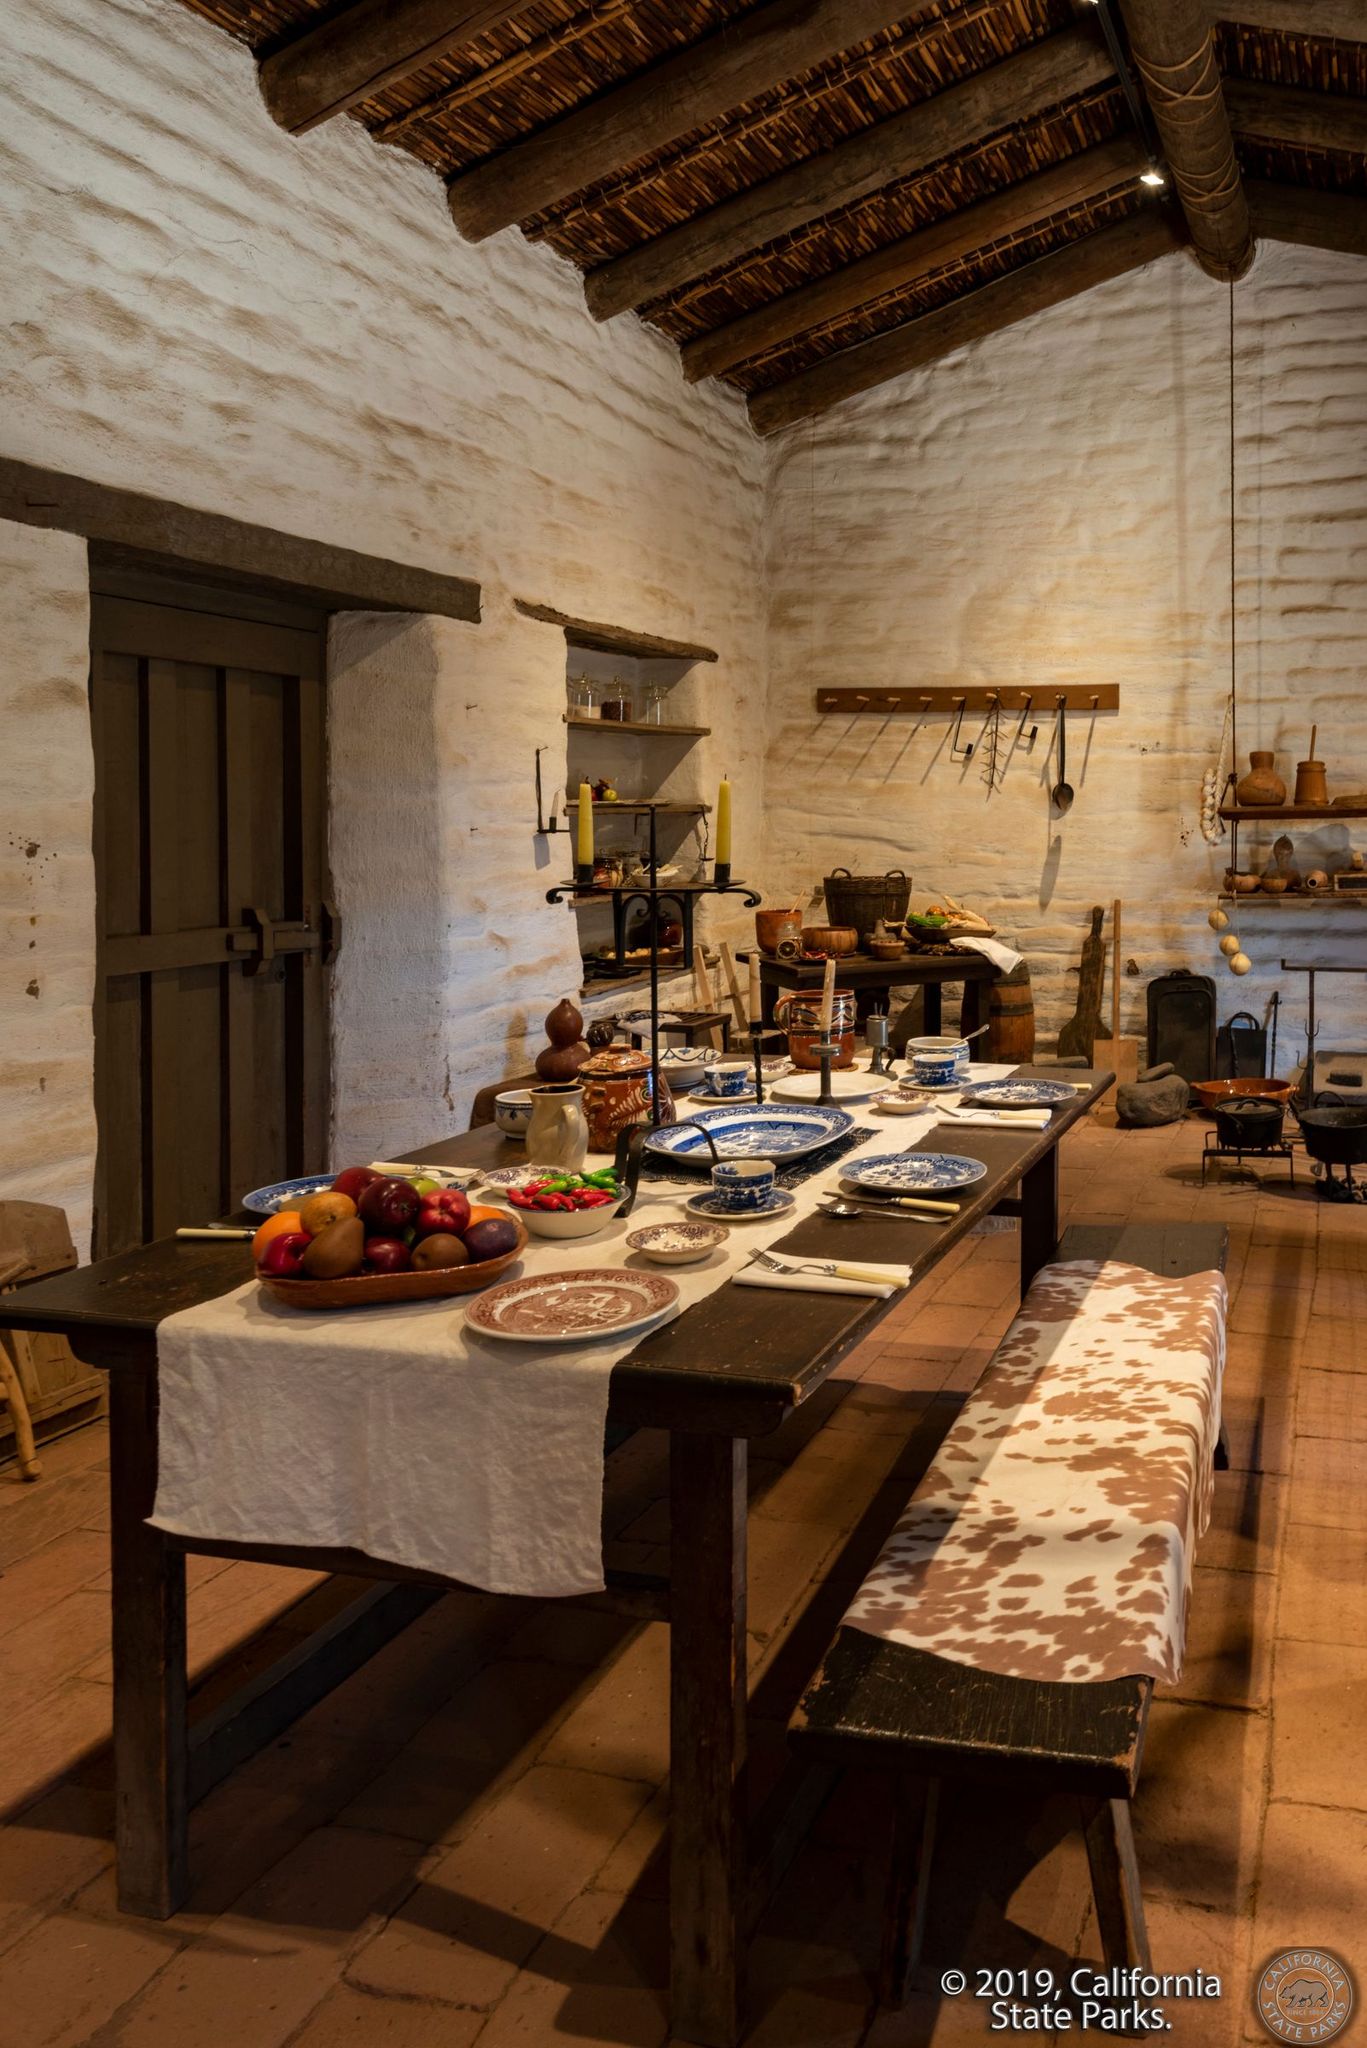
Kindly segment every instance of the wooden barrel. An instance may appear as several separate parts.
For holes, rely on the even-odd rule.
[[[1027,1063],[1033,1059],[1035,1044],[1035,1020],[1030,971],[1027,963],[1023,963],[990,984],[988,1000],[988,1027],[985,1059],[996,1062]]]

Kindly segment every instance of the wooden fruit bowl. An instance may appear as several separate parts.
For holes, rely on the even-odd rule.
[[[258,1274],[260,1285],[285,1305],[301,1310],[316,1311],[395,1302],[411,1302],[476,1292],[501,1277],[524,1252],[529,1236],[519,1220],[514,1217],[519,1239],[514,1249],[496,1258],[456,1267],[388,1274],[359,1274],[337,1279],[310,1279]],[[499,1218],[509,1221],[506,1209],[474,1204],[471,1209],[471,1222]]]

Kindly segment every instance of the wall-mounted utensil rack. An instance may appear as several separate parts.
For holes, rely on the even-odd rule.
[[[1113,683],[1081,687],[1042,685],[1037,688],[935,685],[882,689],[826,688],[815,691],[815,709],[822,714],[871,715],[990,714],[995,708],[1004,714],[1032,711],[1038,718],[1054,714],[1062,704],[1068,715],[1082,716],[1101,711],[1120,710],[1120,685]]]

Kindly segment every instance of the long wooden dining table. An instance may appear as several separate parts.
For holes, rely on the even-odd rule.
[[[188,1813],[195,1800],[351,1672],[453,1582],[351,1551],[205,1541],[168,1535],[150,1524],[158,1467],[158,1325],[167,1317],[238,1287],[250,1271],[244,1243],[165,1239],[0,1296],[0,1326],[63,1334],[80,1357],[109,1372],[116,1835],[119,1904],[127,1912],[163,1919],[183,1904],[188,1888]],[[670,1574],[657,1580],[608,1578],[622,1610],[670,1622],[671,1996],[674,2034],[710,2048],[731,2048],[742,2033],[745,1943],[753,1889],[747,1804],[747,1448],[800,1408],[898,1300],[819,1293],[778,1294],[726,1284],[641,1341],[611,1371],[609,1426],[669,1432]],[[982,1218],[994,1212],[1018,1217],[1022,1289],[1053,1253],[1058,1239],[1058,1145],[1115,1077],[1095,1072],[1068,1076],[1082,1085],[1041,1130],[971,1129],[972,1151],[988,1168],[948,1224],[918,1221],[905,1212],[866,1216],[858,1225],[810,1214],[776,1248],[803,1255],[909,1262],[915,1282],[931,1270]],[[187,1710],[186,1555],[193,1552],[359,1576],[379,1583],[349,1611],[194,1723]],[[394,1157],[484,1167],[516,1162],[524,1151],[490,1128],[405,1148]],[[941,1124],[916,1149],[959,1152],[969,1134]]]

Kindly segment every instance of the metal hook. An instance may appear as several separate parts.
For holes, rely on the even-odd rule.
[[[966,698],[960,694],[952,700],[958,707],[955,725],[950,740],[951,757],[966,762],[972,758],[974,747],[972,741],[965,746],[960,745],[961,732]]]
[[[1013,744],[1013,749],[1020,746],[1025,729],[1026,721],[1030,715],[1032,704],[1032,693],[1026,693],[1020,721]],[[1032,747],[1038,733],[1038,725],[1031,727],[1029,745]]]

